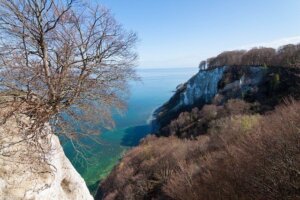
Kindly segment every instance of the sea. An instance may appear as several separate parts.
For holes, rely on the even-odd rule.
[[[113,117],[116,124],[113,130],[101,131],[97,139],[97,142],[87,142],[89,148],[82,155],[74,150],[74,149],[70,143],[64,143],[63,146],[66,155],[83,178],[91,192],[91,193],[95,193],[100,181],[107,177],[113,168],[119,161],[124,154],[133,147],[138,145],[140,140],[148,135],[151,131],[151,124],[152,114],[155,109],[167,102],[174,93],[178,85],[185,82],[195,74],[198,72],[198,67],[193,68],[183,67],[181,68],[137,68],[137,74],[140,78],[140,81],[135,81],[130,83],[130,95],[127,104],[127,108],[125,112],[121,114],[115,114]],[[96,129],[103,130],[100,123],[94,125]]]

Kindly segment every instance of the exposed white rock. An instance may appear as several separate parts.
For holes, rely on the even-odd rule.
[[[173,108],[171,109],[175,111],[177,110],[181,107],[183,106],[192,105],[197,101],[201,100],[205,103],[207,103],[211,101],[218,91],[218,83],[221,78],[222,78],[224,70],[227,68],[225,67],[221,67],[208,71],[200,71],[186,83],[186,89],[181,92],[179,101],[177,105]]]
[[[224,76],[224,73],[235,73],[230,71],[231,68],[227,66],[224,66],[209,70],[201,70],[184,84],[178,86],[175,94],[162,106],[156,109],[153,113],[152,127],[154,132],[163,126],[167,125],[170,121],[179,115],[179,113],[192,107],[200,107],[213,101],[221,103],[230,98],[242,98],[249,92],[258,92],[258,87],[262,82],[268,71],[267,67],[251,66],[252,67],[245,66],[245,72],[237,79],[233,77],[229,77]],[[222,87],[218,86],[221,79],[225,78]],[[225,80],[227,77],[229,80]]]
[[[42,135],[46,136],[40,138],[39,142],[44,148],[40,150],[29,140],[25,140],[29,137],[22,133],[22,127],[15,121],[0,127],[0,200],[18,200],[20,199],[31,200],[88,200],[93,199],[83,179],[74,168],[64,153],[57,136],[52,133],[50,126],[46,126]],[[47,162],[47,163],[36,158],[41,158],[41,155]],[[21,140],[23,142],[16,143]],[[9,146],[14,143],[16,144]]]

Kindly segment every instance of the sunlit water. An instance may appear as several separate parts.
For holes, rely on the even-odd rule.
[[[116,122],[116,127],[114,130],[101,133],[99,136],[101,143],[96,143],[89,141],[85,143],[89,145],[91,152],[86,155],[88,162],[77,162],[81,159],[75,159],[76,154],[69,143],[64,144],[64,149],[67,156],[71,161],[75,167],[85,180],[91,191],[94,192],[99,183],[99,181],[107,176],[112,169],[118,162],[122,155],[129,149],[137,145],[140,139],[146,136],[150,132],[151,128],[148,123],[151,118],[151,115],[153,111],[167,101],[172,95],[177,85],[185,82],[193,75],[197,72],[198,68],[170,68],[166,69],[138,69],[137,72],[143,81],[131,83],[131,94],[128,103],[127,111],[121,116],[120,115],[113,117]],[[98,128],[101,129],[100,125],[94,125]]]

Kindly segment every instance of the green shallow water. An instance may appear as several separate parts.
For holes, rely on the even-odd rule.
[[[168,100],[172,95],[177,85],[186,81],[197,72],[197,68],[170,68],[168,69],[141,69],[137,71],[138,75],[142,78],[142,82],[137,82],[131,83],[131,95],[128,102],[128,109],[122,116],[118,115],[114,116],[116,126],[114,130],[102,132],[97,138],[101,143],[97,143],[89,139],[83,139],[82,142],[88,147],[84,152],[84,157],[87,159],[82,159],[82,156],[76,157],[76,153],[70,143],[65,143],[63,147],[66,154],[78,172],[79,172],[86,182],[91,192],[94,193],[98,186],[100,181],[104,179],[118,162],[124,153],[138,144],[141,139],[151,132],[151,128],[148,123],[154,110]],[[102,127],[96,123],[94,127],[100,131]]]

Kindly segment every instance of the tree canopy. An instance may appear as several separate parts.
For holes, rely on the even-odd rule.
[[[80,1],[68,0],[0,0],[0,89],[2,93],[14,92],[16,98],[7,98],[1,103],[5,108],[8,104],[14,108],[6,117],[18,112],[23,113],[35,120],[34,128],[50,121],[55,121],[59,125],[65,124],[60,114],[66,113],[76,119],[88,116],[89,111],[96,113],[103,124],[112,124],[110,108],[122,109],[127,92],[127,86],[128,80],[136,78],[134,67],[137,56],[135,49],[137,38],[135,32],[127,31],[115,20],[110,11],[100,5],[89,5]],[[79,110],[74,112],[74,107]]]
[[[296,68],[300,67],[300,44],[295,45],[293,44],[289,44],[278,48],[277,50],[272,48],[261,47],[257,48],[253,48],[247,51],[243,50],[227,51],[220,54],[215,57],[209,58],[206,62],[209,69],[222,66],[271,66],[292,67]]]

